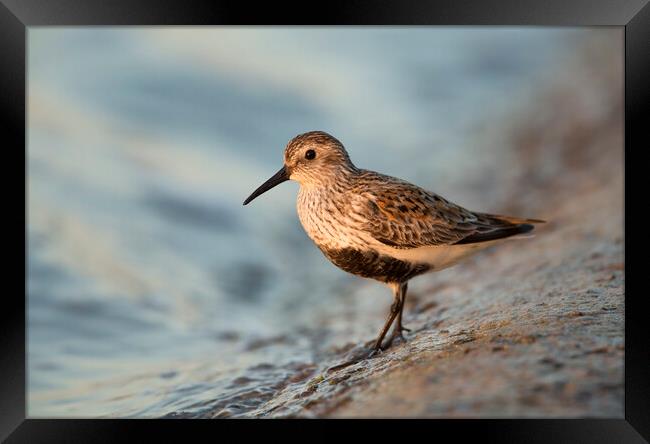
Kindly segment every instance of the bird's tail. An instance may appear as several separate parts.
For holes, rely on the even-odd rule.
[[[455,243],[464,244],[483,242],[507,238],[531,237],[534,235],[522,236],[530,232],[534,229],[534,224],[545,223],[545,221],[539,219],[521,218],[483,213],[474,213],[478,218],[479,229],[474,233]]]
[[[489,214],[482,214],[480,215],[485,216],[491,219],[494,219],[512,224],[537,224],[546,223],[546,220],[527,218],[520,218],[509,216]]]

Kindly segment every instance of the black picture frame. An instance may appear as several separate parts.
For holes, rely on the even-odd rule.
[[[4,211],[5,219],[24,227],[24,237],[5,231],[6,278],[16,285],[16,291],[7,291],[2,302],[0,404],[0,438],[9,442],[112,442],[139,435],[151,441],[162,435],[165,442],[177,435],[181,441],[189,441],[193,432],[214,432],[214,426],[244,432],[252,426],[243,421],[106,420],[26,419],[25,304],[19,292],[26,294],[27,253],[26,204],[26,31],[28,26],[161,25],[224,25],[228,24],[275,25],[523,25],[546,26],[624,26],[625,32],[625,197],[634,189],[631,179],[633,159],[650,146],[644,126],[650,100],[650,7],[647,0],[614,1],[514,0],[453,1],[416,0],[400,1],[344,0],[321,2],[316,10],[313,3],[296,4],[269,2],[249,3],[221,0],[189,2],[178,0],[113,1],[89,0],[0,0],[0,105],[5,152],[12,157],[5,164],[5,171],[22,170],[24,181],[6,182],[6,194],[23,196],[22,210]],[[640,442],[650,439],[650,363],[648,322],[642,309],[645,294],[631,290],[625,296],[625,419],[417,420],[412,425],[427,429],[433,438],[446,434],[457,440],[472,436],[503,442]],[[261,427],[269,430],[283,427],[316,427],[321,436],[336,439],[336,428],[321,421],[263,421]],[[630,288],[631,250],[640,248],[629,233],[625,237],[625,266],[626,288]],[[622,195],[626,234],[637,219],[630,216],[631,207],[645,206],[646,200],[625,199]],[[362,421],[356,424],[367,430],[383,433],[403,426],[389,427],[386,422]]]

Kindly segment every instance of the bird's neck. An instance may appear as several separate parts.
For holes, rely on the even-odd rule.
[[[355,177],[359,174],[359,170],[352,164],[338,166],[335,170],[331,170],[324,174],[318,174],[301,183],[300,184],[301,189],[307,192],[314,192],[320,194],[341,191],[345,190],[350,185],[354,182]]]

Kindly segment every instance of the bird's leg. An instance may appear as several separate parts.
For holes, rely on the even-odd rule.
[[[342,368],[355,364],[361,360],[373,357],[382,350],[382,341],[393,323],[396,317],[400,315],[403,307],[403,301],[405,296],[406,284],[391,284],[393,291],[394,300],[391,306],[389,315],[383,327],[378,336],[370,353],[365,352],[360,356],[358,355],[340,364],[328,368],[326,372],[336,371]],[[383,348],[387,348],[392,342],[393,338],[391,337],[390,342]]]
[[[411,330],[407,328],[402,325],[402,315],[404,307],[407,294],[408,287],[408,283],[406,282],[401,285],[401,300],[400,309],[399,313],[397,317],[397,323],[395,329],[395,331],[399,332],[400,336],[402,331],[410,332]]]
[[[397,285],[393,285],[394,299],[393,303],[391,306],[389,315],[385,323],[376,340],[372,351],[370,357],[381,351],[382,347],[381,347],[383,339],[390,328],[393,322],[399,313],[400,309],[401,301],[400,303],[401,295],[401,286]]]
[[[396,320],[395,326],[393,327],[393,331],[386,346],[387,347],[392,346],[393,341],[399,338],[404,341],[405,339],[402,332],[405,331],[411,331],[407,328],[403,327],[402,322],[402,315],[405,303],[407,292],[408,287],[407,283],[402,283],[399,288],[399,311]]]

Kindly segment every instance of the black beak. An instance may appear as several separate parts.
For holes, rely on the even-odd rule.
[[[277,173],[265,182],[252,193],[243,203],[243,205],[246,205],[258,196],[262,194],[283,182],[290,180],[285,167],[282,167]]]

